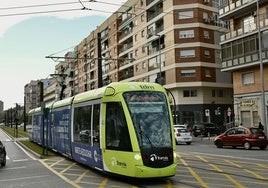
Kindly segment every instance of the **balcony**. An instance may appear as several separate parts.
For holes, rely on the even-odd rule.
[[[219,12],[219,18],[224,20],[227,19],[227,20],[231,18],[231,17],[235,17],[241,15],[241,12],[250,12],[255,9],[256,9],[256,0],[237,0],[237,1],[225,7],[220,9]],[[259,5],[260,5],[264,3],[268,2],[268,0],[259,0]]]
[[[256,65],[259,65],[259,53],[258,51],[254,51],[256,52],[239,57],[224,61],[222,61],[222,71],[228,71],[232,70],[239,69],[242,67],[248,67]],[[262,59],[264,63],[267,63],[268,61],[268,49],[263,49],[262,54]]]
[[[119,50],[119,53],[122,53],[133,47],[133,42],[132,41],[129,43],[124,44],[122,49]]]
[[[240,28],[236,30],[231,31],[225,34],[221,35],[220,40],[222,42],[233,39],[235,40],[238,37],[242,37],[244,35],[257,32],[258,31],[258,27],[256,22],[252,23],[249,27],[245,28]],[[262,29],[268,27],[268,19],[265,19],[265,16],[262,16],[260,19],[260,29]]]
[[[161,2],[159,2],[155,5],[149,9],[147,11],[147,22],[148,22],[156,17],[162,13],[163,13],[163,2],[159,1]]]

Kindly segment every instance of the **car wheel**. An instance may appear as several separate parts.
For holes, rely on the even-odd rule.
[[[177,146],[179,144],[175,138],[175,142]]]
[[[4,167],[6,164],[6,157],[5,155],[1,164],[1,167]]]
[[[250,143],[246,141],[245,143],[244,141],[244,148],[247,150],[251,149],[251,147]]]
[[[222,142],[219,140],[217,140],[215,144],[216,144],[217,148],[222,148],[223,146]]]
[[[190,142],[186,142],[187,145],[190,145],[192,143]]]

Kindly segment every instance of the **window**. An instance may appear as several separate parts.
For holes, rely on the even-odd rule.
[[[262,36],[262,44],[264,49],[268,49],[268,31],[266,30],[267,31],[263,31]]]
[[[219,89],[213,89],[212,92],[212,97],[221,97],[219,98],[226,97],[227,96],[226,91],[227,90]]]
[[[141,21],[142,23],[145,19],[145,15],[143,13],[141,16]]]
[[[98,148],[100,144],[99,139],[99,125],[100,125],[99,121],[100,117],[99,119],[100,109],[100,104],[94,104],[93,107],[93,131],[92,129],[93,136],[92,134],[93,138],[93,144],[94,146],[98,146]]]
[[[248,73],[245,73],[241,74],[242,78],[242,85],[254,84],[254,73],[252,72]]]
[[[188,69],[190,70],[181,70],[181,77],[195,77],[196,75],[196,70],[192,69]]]
[[[195,57],[195,50],[181,50],[180,53],[180,57],[183,58]]]
[[[135,67],[137,73],[139,70],[139,65],[137,65]]]
[[[145,69],[146,67],[146,62],[143,62],[142,64],[142,68]]]
[[[251,36],[244,39],[244,53],[247,54],[247,53],[249,54],[253,52],[257,51],[258,47],[257,43],[258,45],[258,42],[256,36]]]
[[[255,30],[254,25],[255,27],[254,18],[255,17],[251,16],[243,20],[244,30],[245,33],[250,32],[254,30]]]
[[[197,97],[197,90],[184,90],[183,93],[183,97]]]
[[[138,56],[138,49],[136,49],[135,52],[135,56]]]
[[[183,30],[185,31],[180,31],[179,36],[181,38],[194,38],[194,30]]]
[[[73,132],[74,136],[74,141],[86,143],[90,145],[91,145],[91,115],[92,107],[93,106],[90,105],[86,106],[78,107],[74,108],[74,128]]]
[[[135,33],[134,40],[137,41],[138,35],[136,34]]]
[[[186,11],[182,12],[179,12],[179,19],[186,19],[193,18],[193,11]]]
[[[208,13],[207,12],[203,12],[203,19],[208,19]]]
[[[235,57],[243,55],[243,46],[242,39],[240,39],[235,41],[234,40],[232,48],[233,52],[233,56]]]
[[[205,30],[204,31],[204,38],[209,39],[209,31]]]
[[[144,37],[144,35],[145,31],[143,29],[141,32],[141,36]]]
[[[210,51],[209,50],[205,50],[204,53],[205,58],[210,58]]]
[[[148,47],[142,46],[142,53],[145,53],[147,48]]]
[[[132,151],[131,143],[128,129],[126,121],[121,103],[117,102],[108,102],[106,108],[106,124],[105,128],[106,136],[105,134],[106,144],[106,148],[111,150]]]
[[[205,72],[205,76],[207,77],[211,77],[211,70],[210,69],[206,69]]]
[[[230,43],[222,45],[222,58],[223,62],[225,60],[227,60],[233,57],[232,56],[231,44]]]

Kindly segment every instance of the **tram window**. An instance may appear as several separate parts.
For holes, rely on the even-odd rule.
[[[74,134],[74,141],[83,142],[88,144],[91,145],[91,116],[92,106],[90,105],[91,106],[86,106],[78,107],[74,109]]]
[[[98,146],[100,145],[99,142],[99,125],[100,109],[100,104],[97,104],[93,106],[93,144],[94,146]]]
[[[111,102],[106,104],[106,148],[108,149],[126,151],[132,151],[131,143],[128,129],[127,124],[122,107],[121,103],[117,102]]]

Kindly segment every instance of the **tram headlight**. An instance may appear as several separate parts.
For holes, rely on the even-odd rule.
[[[178,158],[177,157],[177,156],[176,152],[173,152],[174,159]]]
[[[135,160],[141,160],[141,155],[139,154],[135,154],[134,157]]]

